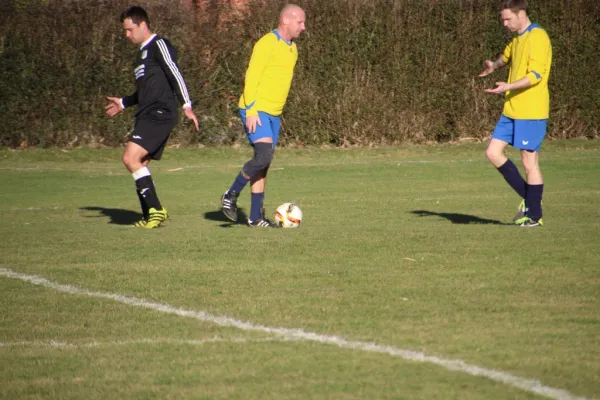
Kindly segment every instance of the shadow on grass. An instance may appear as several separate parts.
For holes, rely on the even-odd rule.
[[[115,208],[109,208],[89,206],[87,207],[81,207],[80,210],[93,211],[97,211],[101,214],[94,217],[102,217],[104,216],[110,218],[108,223],[112,224],[123,225],[130,225],[142,219],[143,215],[139,212],[134,211]]]
[[[410,212],[421,217],[432,216],[437,216],[446,219],[454,224],[482,224],[505,225],[513,225],[496,220],[486,219],[471,215],[466,214],[454,213],[446,213],[436,212],[424,210],[414,210]]]
[[[221,210],[207,212],[204,214],[204,218],[212,221],[221,222],[220,227],[226,228],[230,228],[238,224],[244,224],[248,217],[246,213],[242,209],[238,208],[238,218],[237,222],[233,222],[226,217]]]

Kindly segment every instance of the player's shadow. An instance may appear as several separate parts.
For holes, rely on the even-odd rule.
[[[238,224],[244,223],[249,218],[242,208],[238,208],[238,218],[237,222],[233,222],[228,219],[221,210],[215,211],[205,212],[204,217],[208,220],[214,221],[221,222],[220,227],[225,228],[230,228]]]
[[[513,225],[511,224],[507,224],[497,220],[486,219],[471,215],[466,214],[454,213],[448,213],[436,212],[424,210],[414,210],[410,212],[421,217],[433,216],[437,216],[446,219],[454,224],[482,224],[505,225]]]
[[[109,224],[126,225],[130,225],[142,219],[143,215],[139,212],[134,211],[115,208],[109,208],[89,206],[87,207],[81,207],[80,210],[93,211],[98,211],[100,215],[92,216],[88,218],[109,217]]]

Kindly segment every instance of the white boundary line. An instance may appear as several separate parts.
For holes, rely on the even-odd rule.
[[[225,316],[215,316],[202,311],[188,310],[150,301],[140,298],[125,296],[118,294],[92,291],[69,285],[58,284],[38,276],[23,274],[4,268],[0,268],[0,276],[16,279],[65,293],[113,300],[127,305],[145,308],[165,313],[212,323],[225,327],[232,327],[247,331],[254,331],[277,335],[289,340],[301,340],[333,345],[341,348],[358,350],[397,356],[410,361],[431,363],[453,371],[463,372],[475,376],[480,376],[530,392],[558,400],[587,400],[583,397],[577,397],[565,390],[547,386],[538,381],[519,377],[501,371],[490,369],[467,363],[458,359],[446,359],[435,356],[429,356],[422,352],[409,350],[373,343],[348,340],[338,336],[325,335],[312,332],[307,332],[301,329],[294,329],[279,327],[271,327],[249,323]]]
[[[399,166],[405,164],[446,164],[487,162],[484,158],[480,159],[422,159],[404,160],[398,157],[400,159],[378,159],[374,161],[365,160],[361,161],[322,162],[318,163],[311,162],[303,163],[282,161],[274,170],[282,170],[286,168],[297,167],[332,167],[362,165],[376,165]],[[28,167],[0,166],[0,171],[31,172],[43,172],[52,171],[56,172],[71,171],[86,173],[94,171],[107,170],[111,173],[114,171],[116,175],[127,175],[127,172],[116,166],[116,162],[112,165],[105,165],[84,167],[81,169],[54,167]],[[154,166],[153,170],[164,172],[174,172],[187,169],[232,168],[240,168],[240,164],[226,164],[222,165],[204,164],[193,164],[183,165],[176,167],[168,167]]]
[[[288,341],[284,338],[279,339],[274,337],[259,339],[252,339],[241,337],[224,338],[215,336],[204,339],[180,339],[158,338],[147,338],[112,341],[98,341],[94,340],[89,342],[68,342],[53,340],[39,341],[0,342],[0,348],[19,347],[39,347],[44,348],[67,349],[93,348],[104,346],[116,346],[138,344],[148,344],[152,345],[156,344],[160,345],[164,344],[171,345],[188,345],[199,346],[211,343],[254,343],[277,342],[283,342]]]

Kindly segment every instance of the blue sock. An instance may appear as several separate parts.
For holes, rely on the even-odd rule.
[[[264,192],[262,193],[252,193],[251,196],[251,208],[250,221],[255,221],[262,218],[263,217],[262,212],[264,196]]]
[[[528,185],[525,181],[520,174],[518,169],[514,163],[509,159],[497,169],[503,176],[506,181],[518,194],[521,198],[526,199],[528,191]],[[526,200],[527,205],[529,200]]]
[[[235,192],[239,194],[245,187],[248,184],[249,180],[245,178],[241,172],[240,172],[233,183],[228,192]]]
[[[543,190],[543,184],[538,185],[529,185],[527,193],[526,203],[528,208],[526,215],[533,220],[537,221],[542,218],[542,209],[541,205]]]

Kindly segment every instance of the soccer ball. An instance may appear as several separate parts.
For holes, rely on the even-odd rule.
[[[275,219],[278,225],[283,228],[295,228],[299,226],[302,220],[302,210],[294,203],[289,203],[289,202],[281,205],[276,209],[275,214]]]

